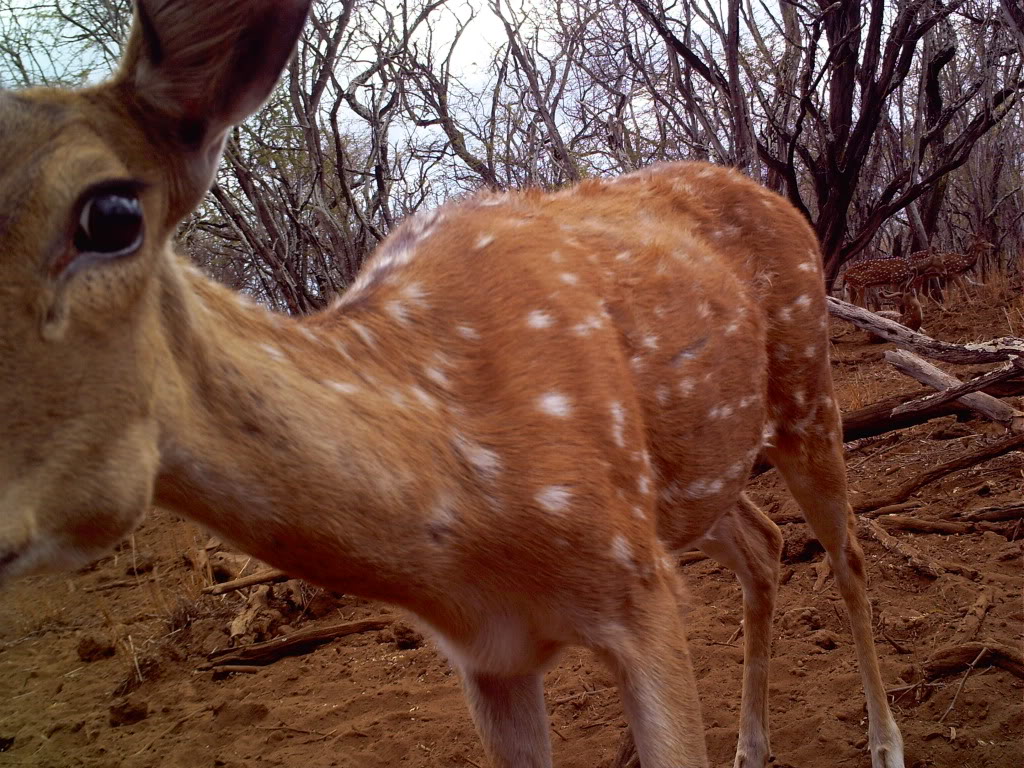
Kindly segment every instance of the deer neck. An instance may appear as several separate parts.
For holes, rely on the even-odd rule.
[[[421,529],[409,520],[431,489],[416,487],[425,473],[409,471],[429,458],[416,454],[416,445],[430,444],[429,424],[417,425],[417,441],[408,440],[409,423],[386,395],[391,377],[372,355],[346,359],[358,345],[346,324],[318,328],[265,310],[211,281],[176,260],[161,287],[161,335],[167,358],[158,366],[156,408],[160,432],[161,468],[156,482],[155,502],[193,519],[270,564],[333,589],[402,603],[420,574],[390,572],[398,563],[414,564],[421,542],[409,531]]]

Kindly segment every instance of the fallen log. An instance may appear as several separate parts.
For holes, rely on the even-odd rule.
[[[923,665],[925,674],[929,679],[956,673],[968,667],[984,649],[989,649],[984,662],[997,666],[1010,672],[1019,678],[1024,679],[1024,655],[1020,650],[989,641],[980,642],[976,641],[938,649],[930,655]]]
[[[885,353],[885,359],[902,373],[937,389],[954,389],[964,385],[960,380],[936,367],[914,354],[904,350],[890,350]],[[1011,432],[1024,432],[1024,413],[1001,402],[997,399],[980,392],[973,392],[956,398],[961,402],[980,414],[1007,427]]]
[[[984,342],[959,345],[937,340],[857,306],[832,297],[827,297],[828,310],[831,314],[922,356],[955,364],[971,364],[1003,362],[1014,356],[1024,356],[1024,339],[1013,337],[1003,337]]]
[[[894,409],[901,405],[929,394],[930,390],[921,389],[894,395],[859,409],[843,414],[843,423],[844,443],[875,436],[924,423],[933,419],[951,415],[968,418],[973,416],[973,411],[961,403],[956,401],[932,405],[918,412],[893,414]],[[1004,381],[986,386],[981,392],[999,398],[1011,397],[1024,395],[1024,381]]]
[[[393,623],[391,619],[370,619],[299,630],[286,636],[237,648],[231,648],[214,651],[208,655],[208,664],[204,665],[204,669],[220,666],[240,664],[247,665],[266,665],[286,656],[302,654],[337,638],[359,633],[384,629]]]
[[[958,515],[966,520],[974,522],[1000,522],[1024,519],[1024,502],[1013,502],[1008,504],[995,506],[988,506],[962,512]]]
[[[924,410],[931,406],[953,401],[961,398],[965,395],[980,391],[989,385],[1024,375],[1024,362],[1019,358],[1015,358],[1006,365],[963,383],[900,405],[893,409],[892,415],[895,416],[906,413],[913,413]]]

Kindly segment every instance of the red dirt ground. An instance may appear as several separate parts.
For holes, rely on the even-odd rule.
[[[207,652],[228,645],[227,626],[246,604],[243,592],[213,598],[199,594],[208,577],[192,567],[188,556],[207,543],[206,533],[159,510],[116,554],[74,576],[31,578],[0,596],[0,766],[240,768],[253,766],[366,768],[486,765],[454,676],[430,644],[399,650],[393,630],[350,635],[304,655],[282,659],[253,673],[217,677],[200,669]],[[882,668],[906,742],[907,768],[1010,768],[1024,765],[1024,680],[984,659],[970,675],[945,718],[964,674],[927,679],[922,665],[935,649],[962,641],[962,619],[985,588],[993,598],[975,639],[1020,650],[1023,624],[1020,513],[1014,518],[950,536],[891,531],[932,559],[963,564],[981,573],[975,580],[952,574],[928,578],[863,532]],[[811,545],[803,524],[783,525],[787,543],[776,628],[770,700],[776,768],[867,768],[864,706],[846,618],[831,579],[814,591],[820,552]],[[743,654],[734,637],[740,618],[740,590],[732,574],[704,560],[683,566],[692,596],[688,619],[712,766],[732,765]],[[625,725],[609,673],[587,652],[572,649],[546,677],[556,766],[590,768],[609,764]],[[1001,430],[979,420],[956,425],[949,416],[847,453],[853,491],[872,494],[959,454]],[[921,507],[907,514],[928,520],[958,519],[966,510],[1021,501],[1024,455],[1017,451],[928,485],[915,497]],[[887,345],[867,345],[865,335],[834,324],[834,368],[844,409],[859,407],[890,393],[915,388],[878,359]],[[397,616],[387,608],[291,582],[274,587],[269,635],[356,618]],[[925,321],[930,333],[953,342],[1023,334],[1024,301],[984,301]],[[769,513],[787,512],[790,502],[773,471],[752,482],[751,493]]]

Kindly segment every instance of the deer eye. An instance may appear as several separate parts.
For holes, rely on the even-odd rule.
[[[78,252],[109,256],[126,255],[138,249],[141,244],[143,235],[143,219],[142,208],[136,192],[130,189],[103,189],[88,197],[82,206],[73,242]]]

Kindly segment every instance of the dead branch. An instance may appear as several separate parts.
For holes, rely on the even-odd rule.
[[[964,383],[924,397],[899,405],[892,410],[892,416],[908,413],[914,413],[926,410],[930,407],[943,404],[960,398],[964,395],[979,391],[991,384],[1024,375],[1024,361],[1020,358],[1015,358],[1004,366]]]
[[[883,516],[877,516],[878,521],[888,529],[895,529],[918,533],[933,533],[947,535],[968,533],[972,531],[974,526],[968,523],[945,521],[933,521],[905,515],[890,514]]]
[[[264,584],[256,587],[248,596],[245,607],[229,624],[229,638],[232,645],[239,645],[247,640],[253,640],[265,635],[269,627],[270,619],[267,615],[271,593],[271,587]]]
[[[1024,679],[1024,655],[1020,650],[988,641],[982,642],[971,642],[939,649],[932,653],[924,664],[924,671],[927,677],[932,678],[956,673],[970,665],[983,649],[989,649],[988,661],[993,664],[1012,673],[1019,678]]]
[[[937,389],[953,389],[962,386],[960,380],[936,367],[914,354],[903,350],[890,350],[885,353],[885,359],[902,373]],[[992,397],[980,392],[973,392],[956,398],[961,402],[983,416],[1006,426],[1011,432],[1024,432],[1024,413],[1007,405]]]
[[[959,345],[937,340],[849,303],[832,297],[827,297],[828,309],[831,314],[894,343],[898,346],[912,350],[921,356],[956,364],[975,364],[1007,361],[1014,356],[1024,356],[1024,339],[1013,337],[1003,337],[984,342]]]
[[[969,521],[978,522],[982,521],[989,522],[998,522],[1018,520],[1024,518],[1024,502],[1013,502],[1006,505],[988,506],[961,512],[959,516]]]
[[[956,635],[957,641],[968,642],[972,641],[977,634],[992,603],[993,597],[993,590],[989,588],[982,588],[979,592],[977,599],[961,620]]]
[[[944,573],[944,569],[937,563],[927,558],[908,542],[895,538],[888,533],[874,520],[862,518],[861,525],[888,550],[907,559],[910,565],[920,572],[932,578],[937,578]]]
[[[974,414],[969,408],[958,401],[949,402],[930,406],[920,412],[893,414],[894,409],[902,404],[930,394],[928,390],[920,389],[912,392],[898,394],[856,410],[843,414],[843,429],[845,442],[866,438],[909,427],[948,415],[955,415],[959,417],[968,417]],[[1000,382],[986,386],[982,391],[991,396],[1001,398],[1024,395],[1024,381],[1013,380]]]
[[[961,470],[1024,447],[1024,434],[1013,434],[998,440],[988,443],[975,450],[939,465],[910,479],[892,491],[854,504],[854,512],[862,513],[887,505],[895,504],[905,501],[920,488],[953,472]]]
[[[203,594],[219,595],[256,585],[286,581],[291,577],[276,568],[259,573],[233,580],[205,587],[201,590]]]
[[[283,657],[305,653],[323,644],[340,637],[364,632],[381,630],[392,624],[392,619],[370,619],[296,631],[288,636],[246,646],[215,651],[208,655],[209,664],[202,668],[207,669],[217,666],[241,664],[248,665],[271,663]]]

